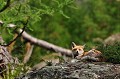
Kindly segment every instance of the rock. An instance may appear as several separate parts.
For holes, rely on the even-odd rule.
[[[33,71],[30,72],[25,74],[26,75],[22,75],[14,79],[120,79],[120,64],[114,64],[102,62],[88,62],[76,61],[78,62],[70,63],[66,63],[53,66],[47,66],[41,69]]]
[[[115,43],[116,42],[120,42],[120,33],[115,33],[117,34],[113,34],[104,40],[104,44],[110,44],[111,45]]]
[[[117,34],[113,34],[109,36],[105,39],[100,38],[98,37],[99,38],[94,38],[93,41],[97,43],[103,43],[105,45],[112,45],[117,42],[120,42],[120,33],[115,33]]]
[[[13,64],[18,64],[18,62],[17,58],[12,57],[8,51],[6,46],[4,46],[0,45],[0,79],[1,79],[1,76],[3,79],[5,72],[6,74],[6,71],[11,69],[12,70],[15,68]],[[2,43],[3,45],[4,42],[1,36],[0,39],[0,43]]]

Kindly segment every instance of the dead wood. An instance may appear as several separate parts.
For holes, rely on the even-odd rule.
[[[33,44],[37,45],[46,49],[52,51],[63,54],[64,55],[68,56],[72,56],[72,51],[68,49],[66,49],[62,47],[55,45],[46,41],[38,39],[30,35],[26,32],[25,31],[22,33],[22,37],[27,40]],[[22,32],[22,29],[21,29],[17,32],[20,33]]]

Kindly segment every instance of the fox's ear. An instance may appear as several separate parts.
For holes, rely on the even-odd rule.
[[[72,47],[73,49],[76,45],[73,41],[72,43]]]
[[[85,48],[86,44],[85,45],[84,43],[83,48]]]

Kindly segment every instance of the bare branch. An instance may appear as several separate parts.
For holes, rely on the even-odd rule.
[[[27,40],[33,44],[37,45],[46,49],[56,52],[63,54],[67,56],[72,56],[72,51],[68,49],[63,48],[59,46],[57,46],[53,44],[46,42],[46,41],[35,38],[24,31],[22,34],[22,37]],[[21,33],[22,31],[22,29],[20,29],[18,33]]]
[[[70,49],[66,49],[62,47],[55,45],[43,40],[38,39],[30,35],[24,31],[27,24],[22,28],[24,29],[20,29],[17,31],[18,35],[16,38],[6,45],[1,45],[3,46],[7,46],[11,44],[13,42],[20,36],[21,36],[25,39],[33,44],[37,45],[46,49],[49,50],[60,53],[64,55],[72,57],[72,51]]]
[[[29,46],[31,47],[27,49],[26,47],[26,51],[27,50],[25,55],[23,61],[24,64],[28,62],[31,56],[33,51],[34,45],[31,44],[31,43],[27,43],[32,45]]]

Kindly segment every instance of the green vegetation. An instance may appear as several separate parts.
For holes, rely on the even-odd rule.
[[[93,40],[99,38],[104,39],[110,35],[115,33],[119,33],[120,31],[120,1],[118,0],[10,0],[10,6],[2,12],[0,12],[0,20],[4,21],[4,25],[0,27],[0,36],[2,36],[7,44],[13,38],[14,32],[15,29],[11,29],[7,27],[6,28],[7,24],[12,23],[17,25],[17,28],[23,28],[24,24],[28,21],[27,27],[26,27],[25,31],[35,37],[66,48],[71,48],[71,42],[73,41],[77,44],[85,44],[90,48],[99,44]],[[116,43],[115,46],[111,46],[101,47],[102,53],[103,51],[106,57],[108,55],[107,59],[111,62],[116,61],[113,63],[120,62],[120,53],[119,48],[117,45],[120,45]],[[40,62],[41,57],[47,54],[48,53],[53,53],[49,51],[39,47],[35,46],[32,56],[27,64],[31,66],[35,64]],[[24,49],[25,45],[23,41],[22,43],[18,38],[15,46],[12,55],[17,56],[22,62],[23,57],[25,53]],[[5,5],[7,0],[0,0],[0,11],[4,5]]]
[[[14,69],[13,66],[11,70],[11,65],[13,64],[9,64],[8,71],[3,75],[4,77],[4,79],[13,79],[21,74],[25,74],[30,68],[30,67],[25,65],[21,63],[22,64],[16,65],[15,65]],[[1,79],[1,76],[0,78]],[[2,77],[2,79],[3,79],[3,78]]]
[[[109,62],[117,64],[120,64],[120,42],[117,42],[111,45],[101,45],[98,47],[98,51],[99,49],[103,54],[104,58],[106,58],[106,61]]]

